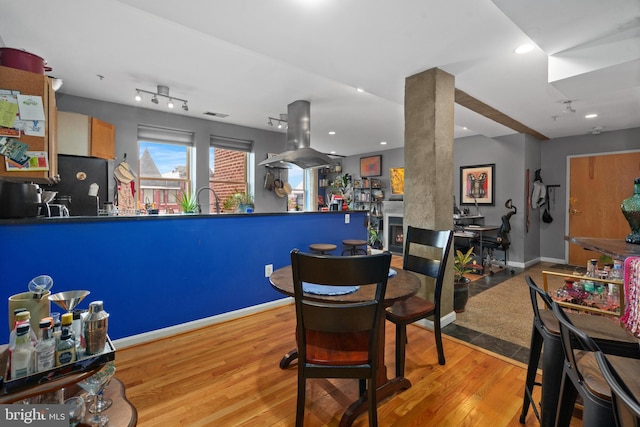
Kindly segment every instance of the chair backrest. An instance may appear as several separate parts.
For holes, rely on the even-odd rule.
[[[296,249],[291,252],[291,258],[297,325],[297,332],[299,363],[308,362],[308,344],[323,337],[340,334],[352,334],[354,339],[348,350],[359,353],[360,359],[364,353],[372,367],[376,365],[377,359],[376,343],[379,341],[380,327],[384,318],[384,297],[387,285],[391,256],[390,251],[375,255],[343,257],[303,253]],[[359,286],[357,301],[349,302],[342,301],[303,292],[305,284],[327,285],[340,287],[349,286]],[[331,349],[328,349],[326,365],[330,365]]]
[[[540,296],[547,308],[550,310],[552,309],[552,299],[549,294],[542,289],[537,286],[537,285],[529,275],[526,275],[525,278],[526,282],[529,287],[530,291],[530,296],[533,310],[535,318],[540,319],[540,313],[537,296]]]
[[[403,269],[425,275],[435,279],[434,302],[436,306],[435,311],[435,316],[440,317],[440,302],[444,277],[445,272],[453,235],[452,230],[435,230],[425,229],[408,226],[407,233],[405,240],[405,246],[403,262]],[[439,252],[438,257],[428,258],[416,254],[416,251],[423,251],[428,250],[427,247],[434,248],[430,250]]]
[[[565,355],[566,361],[575,372],[580,382],[584,381],[582,374],[577,367],[577,362],[575,350],[585,350],[595,352],[600,350],[594,340],[583,331],[573,325],[561,307],[557,302],[553,301],[552,305],[552,309],[559,323],[561,341]]]
[[[603,352],[599,351],[595,355],[603,375],[611,390],[613,410],[617,425],[621,427],[635,427],[640,426],[640,404],[633,396],[624,382],[609,361]]]

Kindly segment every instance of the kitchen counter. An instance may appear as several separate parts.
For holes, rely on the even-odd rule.
[[[294,248],[308,250],[309,244],[318,242],[333,243],[339,247],[334,253],[340,255],[342,239],[367,239],[366,212],[292,212],[286,213],[155,215],[128,217],[75,217],[48,219],[5,220],[0,222],[0,270],[2,274],[2,299],[26,291],[29,281],[36,276],[48,273],[54,280],[52,292],[87,289],[92,293],[78,306],[86,309],[91,301],[102,300],[109,315],[109,336],[116,340],[252,307],[281,299],[282,295],[272,289],[265,274],[265,267],[271,264],[273,271],[290,263],[290,251]],[[0,319],[8,319],[8,304],[0,304]],[[8,341],[8,327],[0,328],[0,344]],[[351,214],[347,225],[343,213]]]

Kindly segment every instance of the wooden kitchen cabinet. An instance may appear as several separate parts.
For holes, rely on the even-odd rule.
[[[43,171],[7,171],[4,157],[0,155],[0,179],[18,182],[55,183],[59,181],[57,157],[56,131],[57,123],[57,112],[55,94],[49,77],[39,74],[8,67],[0,66],[0,89],[16,90],[25,95],[33,95],[42,97],[45,119],[45,128],[44,137],[38,136],[21,135],[18,140],[29,145],[28,151],[44,152],[48,153],[49,170]]]
[[[59,111],[58,116],[58,154],[65,154],[89,157],[89,156],[111,160],[115,158],[115,126],[111,124],[90,116],[76,113]]]

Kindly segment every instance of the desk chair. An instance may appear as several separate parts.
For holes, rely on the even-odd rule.
[[[297,326],[296,331],[298,346],[298,384],[296,426],[302,427],[304,418],[306,378],[352,378],[368,381],[367,393],[369,421],[370,426],[377,426],[377,387],[376,372],[379,361],[378,343],[384,322],[384,297],[387,285],[391,256],[390,252],[370,256],[344,257],[327,256],[302,253],[295,249],[291,252],[291,258]],[[362,294],[369,299],[364,301],[351,303],[315,298],[311,294],[303,292],[303,283],[328,285],[341,287],[357,285],[368,290]]]
[[[430,301],[418,296],[413,296],[407,299],[396,302],[386,310],[386,318],[396,325],[396,377],[403,377],[405,365],[405,348],[407,340],[406,325],[429,316],[433,315],[434,329],[439,364],[444,366],[445,360],[441,332],[441,307],[440,303],[444,276],[449,252],[452,242],[453,231],[447,230],[440,231],[416,228],[408,226],[403,261],[403,269],[421,274],[435,279],[434,299]],[[424,249],[428,248],[432,250],[439,250],[440,255],[433,258],[422,257],[415,254],[415,247]]]
[[[508,267],[508,250],[510,246],[509,233],[511,228],[510,223],[510,219],[518,210],[513,206],[511,211],[501,217],[502,222],[497,234],[497,236],[482,236],[482,246],[487,249],[489,274],[494,275],[491,269],[491,265],[495,265],[506,268]],[[504,256],[502,260],[496,259],[495,254],[496,250],[503,252]],[[512,267],[509,273],[514,274],[515,272]]]
[[[573,325],[560,306],[554,301],[552,306],[553,312],[559,322],[561,341],[565,356],[555,427],[562,427],[569,426],[574,409],[577,393],[581,396],[583,403],[583,427],[616,427],[612,406],[611,392],[596,361],[595,354],[599,349],[596,343],[583,331]]]
[[[611,390],[612,405],[617,427],[636,427],[640,426],[640,403],[634,397],[616,371],[609,362],[604,353],[600,352],[596,352],[596,358],[603,375]]]
[[[550,295],[538,286],[528,274],[525,278],[529,289],[533,312],[533,323],[528,366],[525,386],[523,407],[519,421],[524,425],[530,404],[533,404],[533,410],[542,427],[554,426],[561,385],[564,355],[561,342],[559,323],[552,311],[552,299]],[[573,324],[586,333],[594,340],[600,349],[607,353],[625,357],[640,358],[640,349],[638,339],[631,333],[612,320],[602,316],[594,316],[586,314],[570,313],[564,313]],[[542,386],[542,393],[541,404],[539,410],[533,401],[532,392],[534,386]],[[543,346],[544,348],[542,367],[542,383],[534,382]],[[539,299],[544,303],[545,310],[539,308]]]

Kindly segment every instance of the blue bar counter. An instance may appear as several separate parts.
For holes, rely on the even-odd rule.
[[[338,248],[333,254],[341,254],[343,239],[367,239],[366,212],[349,212],[349,224],[345,220],[345,212],[303,212],[259,214],[185,215],[156,215],[129,217],[77,217],[48,219],[0,220],[0,284],[4,301],[0,306],[0,343],[8,343],[8,297],[28,290],[28,283],[32,278],[42,274],[50,275],[54,281],[52,293],[73,290],[90,290],[90,295],[77,306],[86,310],[90,301],[102,300],[109,315],[109,335],[113,341],[278,300],[284,296],[272,289],[265,275],[265,265],[273,263],[274,270],[290,264],[289,252],[294,248],[307,251],[310,243],[335,243]],[[51,311],[64,311],[52,303]]]

